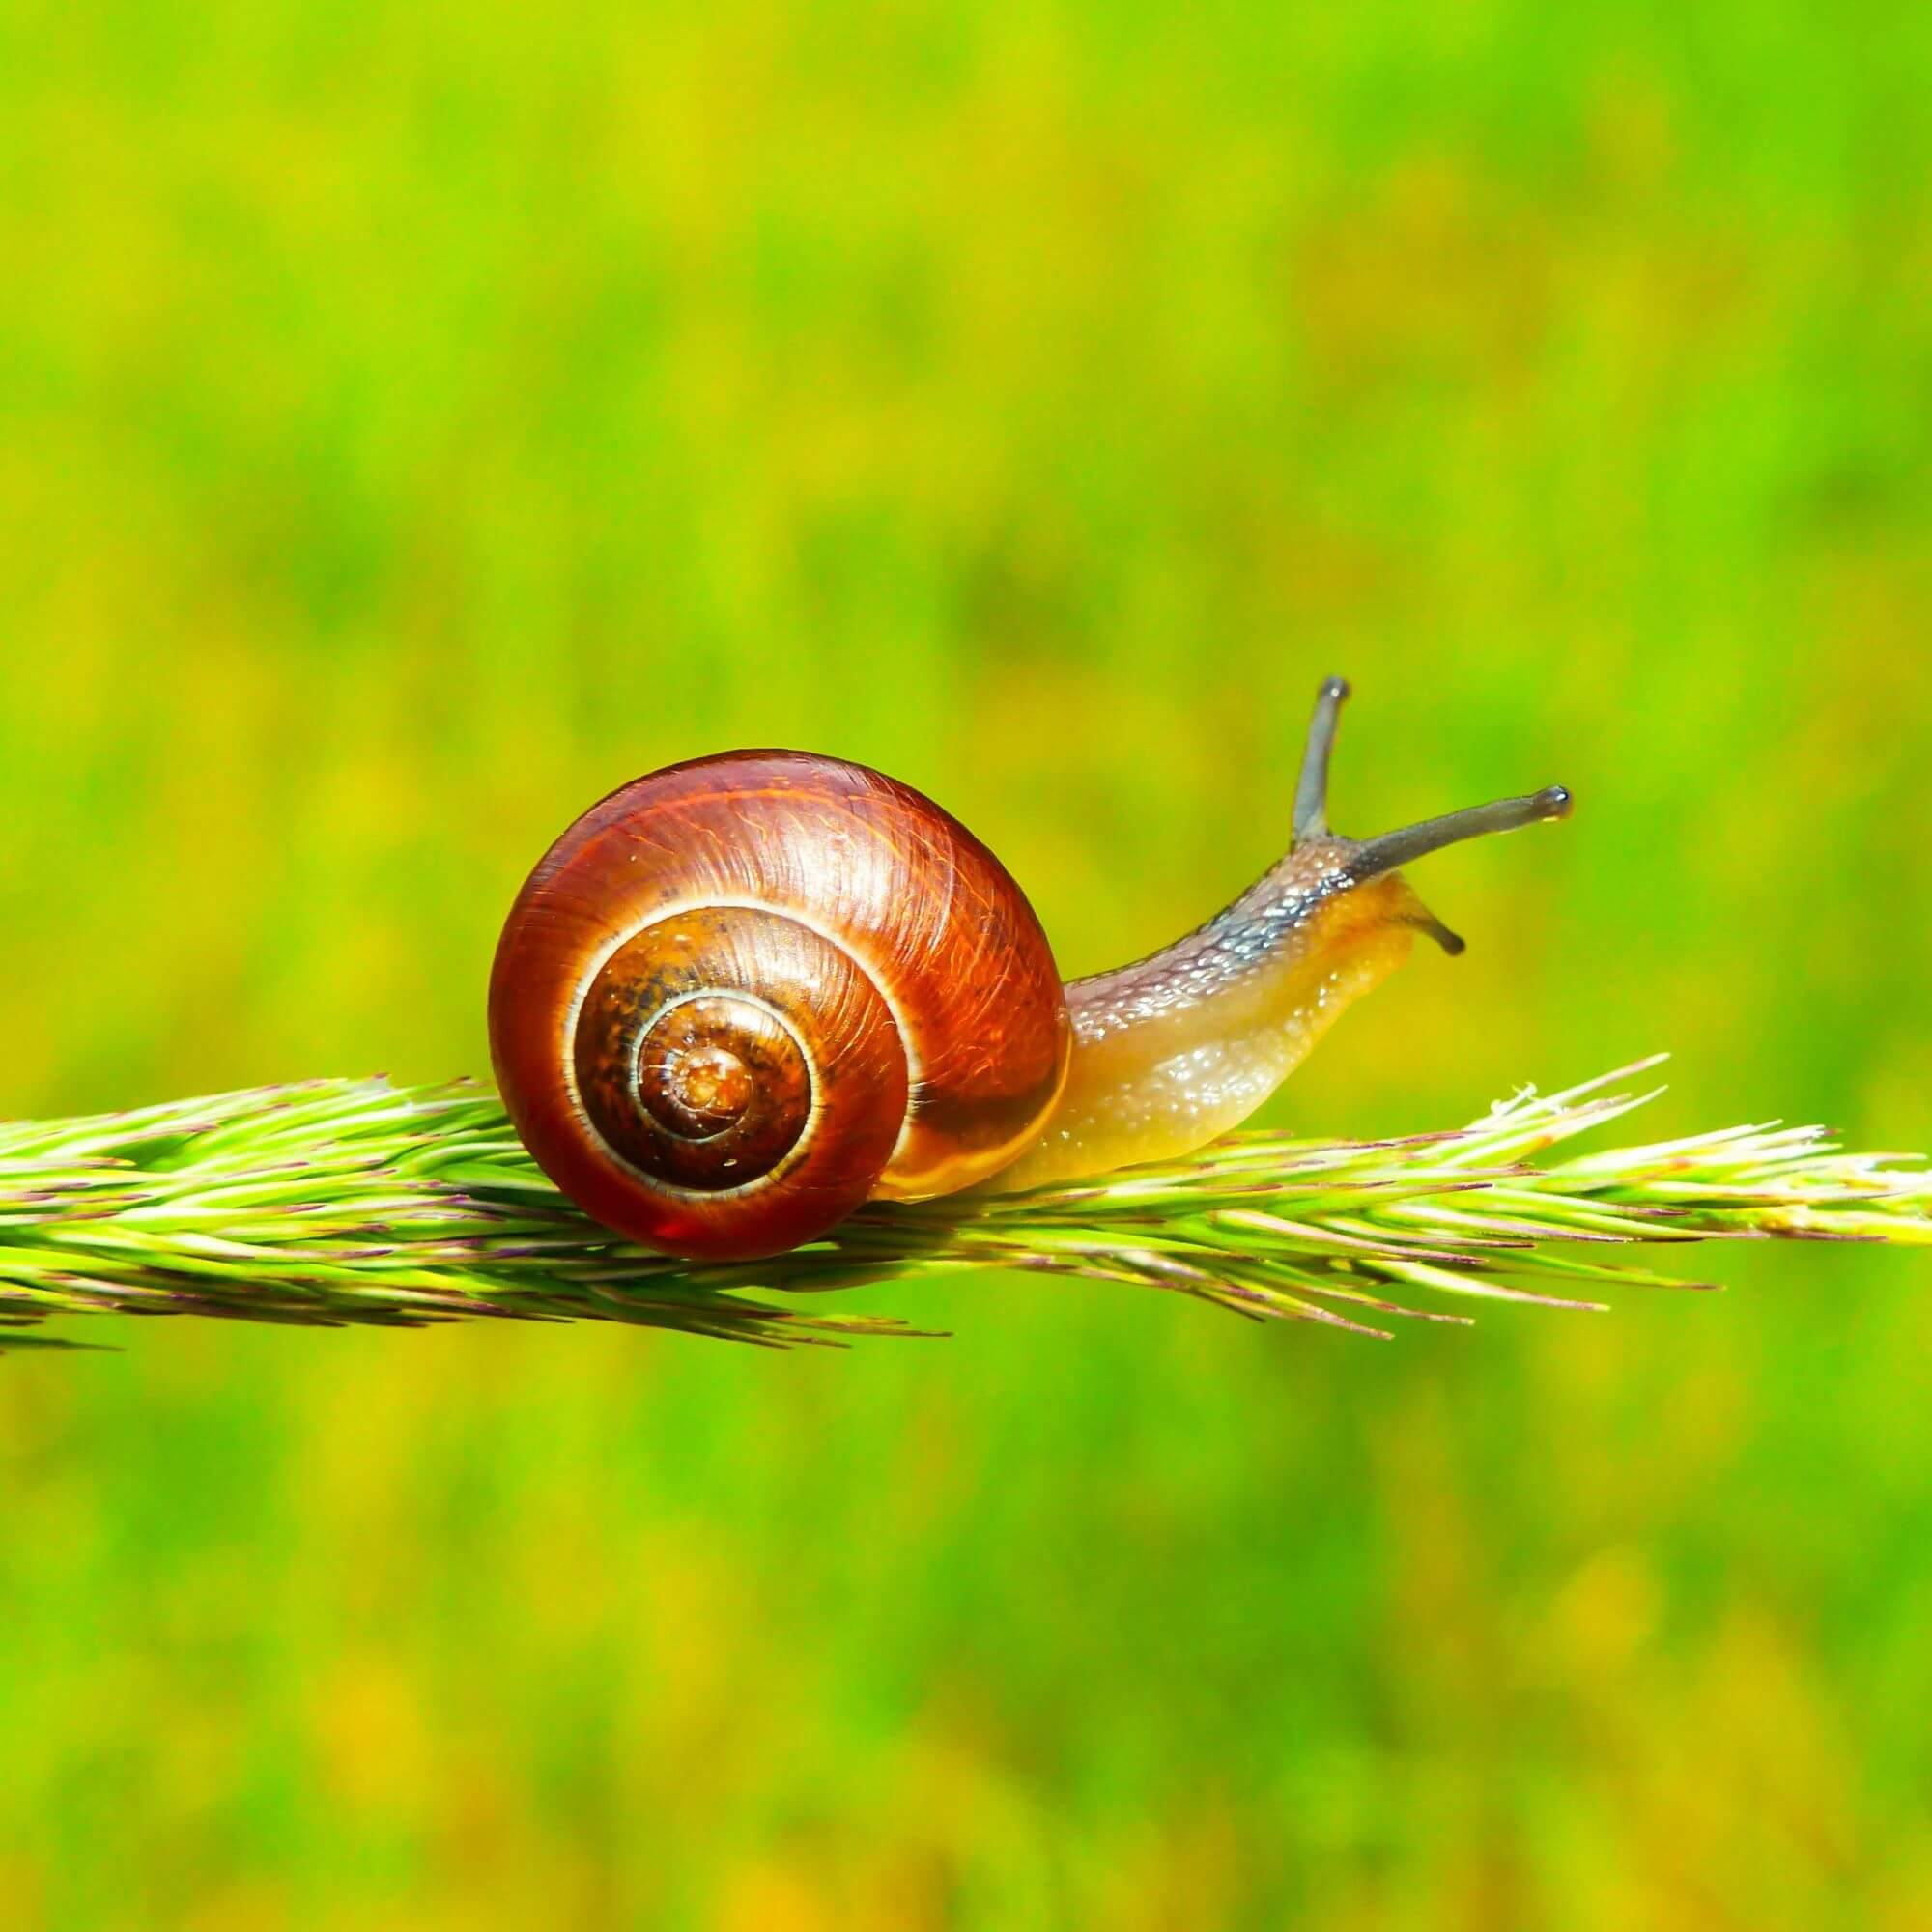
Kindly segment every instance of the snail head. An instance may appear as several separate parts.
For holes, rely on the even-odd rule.
[[[1443,814],[1360,840],[1335,834],[1328,824],[1329,771],[1341,709],[1351,694],[1349,683],[1337,675],[1321,683],[1307,736],[1294,803],[1291,861],[1316,855],[1342,874],[1343,882],[1357,885],[1384,877],[1419,859],[1457,843],[1570,816],[1574,804],[1572,791],[1560,784]],[[1452,957],[1465,950],[1465,942],[1419,904],[1415,900],[1412,923],[1435,939]]]

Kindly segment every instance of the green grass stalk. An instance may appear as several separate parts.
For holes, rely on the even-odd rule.
[[[72,1344],[41,1326],[54,1316],[190,1315],[299,1324],[415,1326],[466,1318],[609,1321],[776,1346],[931,1331],[823,1304],[825,1292],[1005,1268],[1165,1289],[1259,1320],[1293,1320],[1386,1339],[1394,1317],[1463,1323],[1476,1301],[1594,1309],[1604,1289],[1709,1286],[1641,1264],[1634,1253],[1729,1240],[1777,1238],[1932,1245],[1932,1179],[1917,1156],[1846,1152],[1823,1129],[1759,1124],[1549,1160],[1550,1151],[1623,1118],[1657,1096],[1616,1091],[1655,1060],[1545,1097],[1528,1088],[1461,1129],[1378,1141],[1299,1140],[1267,1130],[1233,1134],[1184,1159],[1014,1195],[974,1195],[866,1209],[820,1242],[761,1264],[699,1264],[666,1260],[612,1237],[561,1199],[522,1150],[494,1094],[470,1083],[394,1089],[383,1081],[322,1080],[66,1121],[0,1123],[0,1349]]]

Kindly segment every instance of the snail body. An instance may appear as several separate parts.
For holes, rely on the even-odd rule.
[[[1041,923],[1002,863],[951,814],[913,789],[865,767],[809,753],[755,750],[697,759],[639,778],[595,805],[552,846],[519,894],[497,947],[488,1005],[492,1054],[506,1108],[534,1159],[564,1193],[606,1227],[667,1253],[715,1260],[763,1257],[818,1237],[868,1199],[918,1199],[977,1186],[1004,1190],[1187,1153],[1243,1120],[1282,1082],[1347,1006],[1402,963],[1418,930],[1461,951],[1397,872],[1409,860],[1466,838],[1566,814],[1570,795],[1558,786],[1357,842],[1326,827],[1326,769],[1345,684],[1321,687],[1296,797],[1293,844],[1264,877],[1208,923],[1145,960],[1063,986]]]

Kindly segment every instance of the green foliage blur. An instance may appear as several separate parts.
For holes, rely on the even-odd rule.
[[[1417,1129],[1668,1046],[1676,1084],[1649,1131],[1822,1117],[1867,1145],[1932,1144],[1932,220],[1927,10],[1864,4],[1195,6],[497,5],[0,3],[0,1114],[59,1114],[315,1073],[485,1071],[482,989],[497,920],[533,857],[584,803],[644,768],[733,743],[799,744],[881,764],[956,810],[1030,888],[1069,973],[1147,951],[1209,912],[1275,856],[1316,680],[1350,674],[1336,815],[1360,831],[1560,778],[1580,797],[1572,824],[1433,860],[1415,880],[1472,951],[1423,957],[1349,1019],[1267,1115],[1316,1132]],[[19,1357],[0,1366],[0,1922],[11,1928],[1920,1928],[1932,1923],[1932,1276],[1907,1258],[1803,1248],[1730,1257],[1731,1296],[1630,1296],[1607,1318],[1509,1315],[1384,1346],[1244,1324],[1149,1293],[997,1280],[869,1299],[957,1337],[791,1356],[598,1330],[312,1335],[183,1321],[117,1330],[118,1354]]]

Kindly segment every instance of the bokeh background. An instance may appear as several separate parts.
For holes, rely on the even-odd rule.
[[[1351,674],[1337,816],[1360,831],[1561,777],[1582,800],[1571,826],[1435,860],[1418,879],[1472,952],[1424,957],[1350,1017],[1268,1113],[1313,1132],[1426,1128],[1664,1046],[1678,1055],[1659,1134],[1772,1116],[1828,1119],[1868,1145],[1932,1144],[1932,264],[1923,7],[1522,5],[675,5],[0,4],[0,1114],[67,1113],[312,1073],[483,1071],[482,989],[497,920],[529,862],[579,807],[650,765],[739,742],[796,744],[878,762],[954,808],[1030,887],[1069,973],[1146,951],[1215,907],[1274,856],[1316,679]],[[871,1298],[957,1337],[790,1357],[623,1332],[296,1334],[185,1322],[130,1329],[119,1354],[11,1359],[0,1372],[0,1921],[24,1927],[1212,1928],[1920,1928],[1932,1922],[1932,1272],[1907,1258],[1808,1249],[1730,1257],[1728,1297],[1626,1296],[1610,1317],[1507,1316],[1386,1346],[1249,1326],[1151,1294],[999,1280]]]

